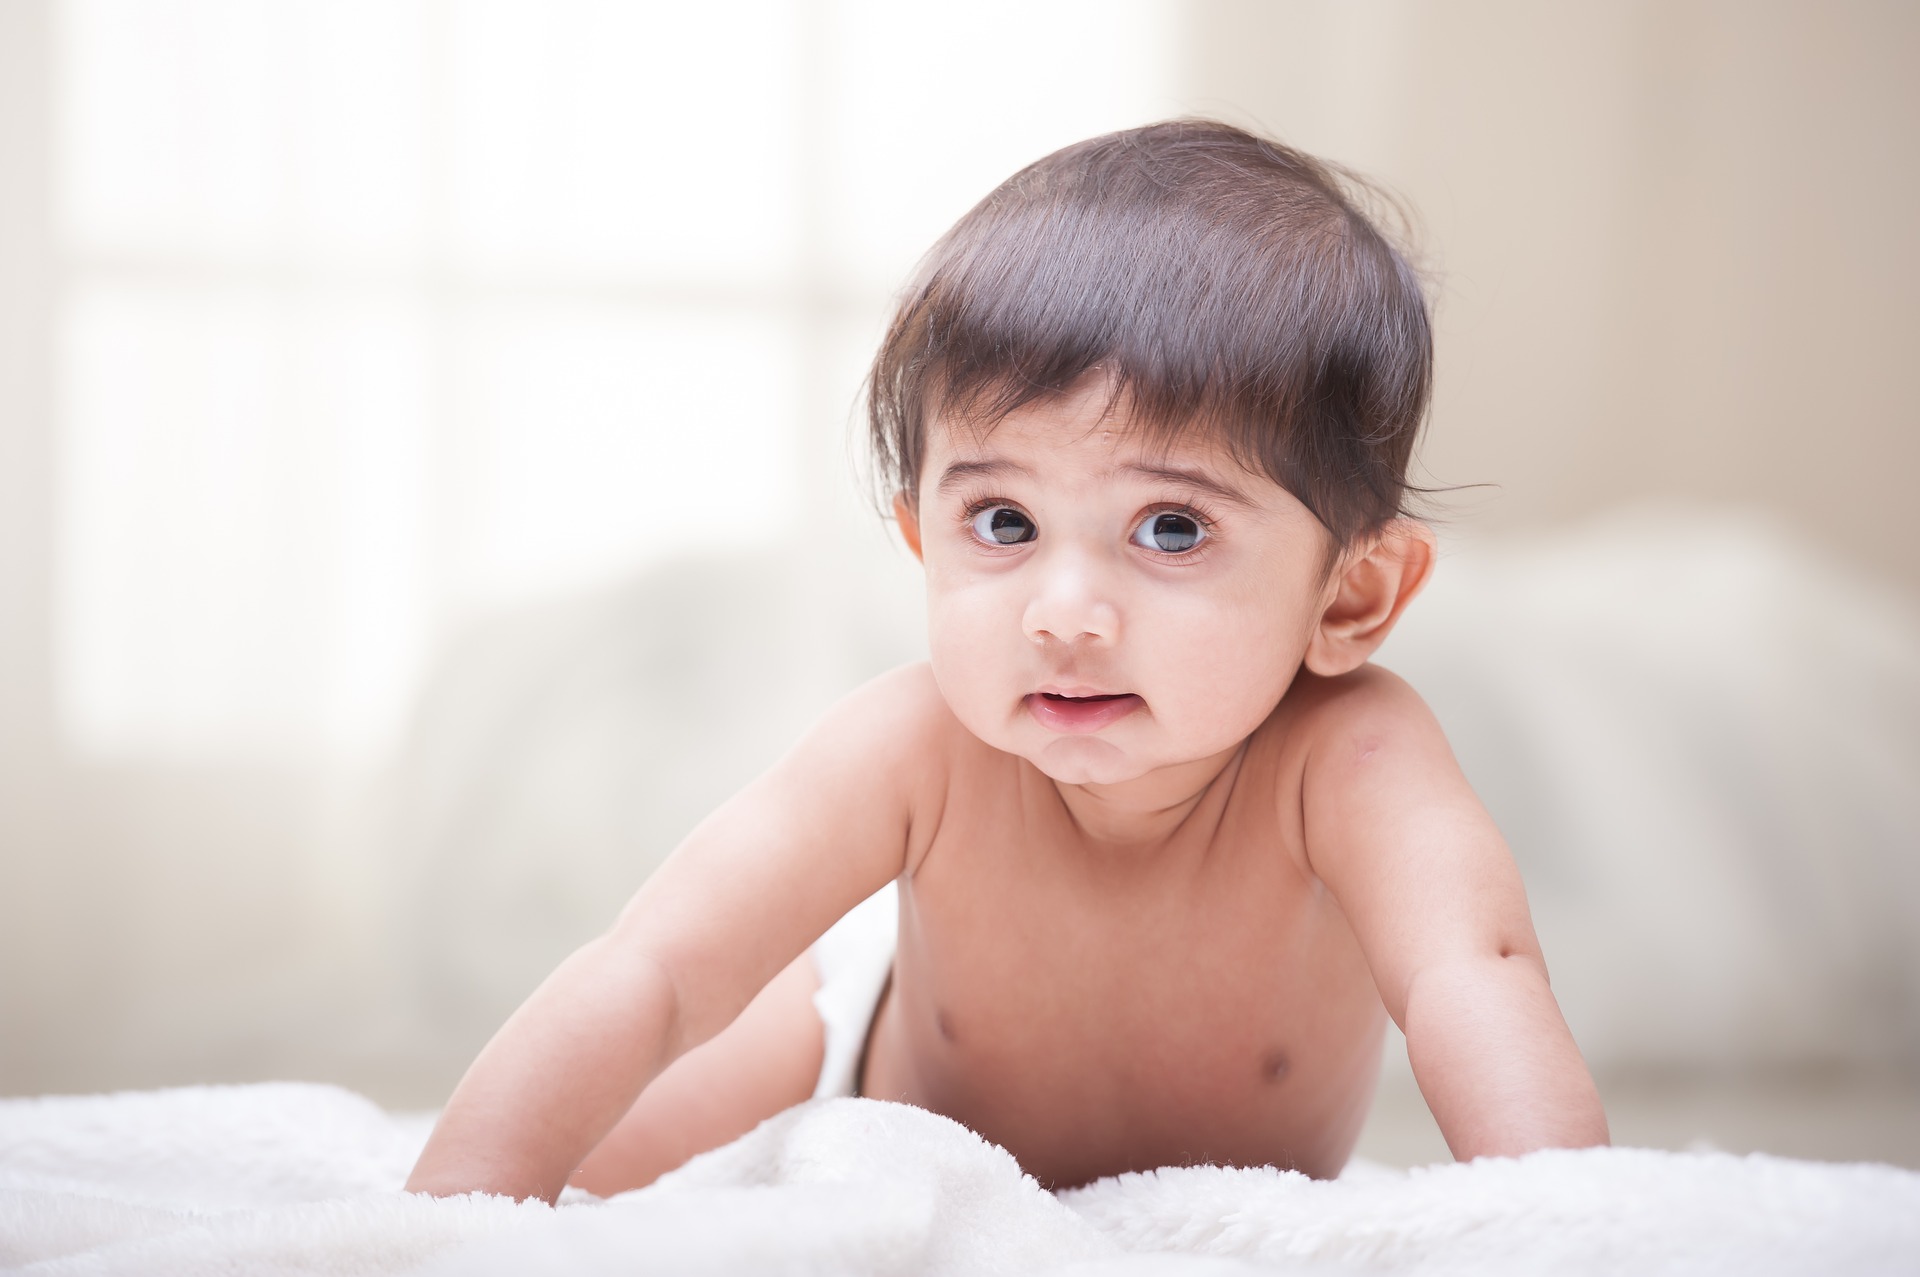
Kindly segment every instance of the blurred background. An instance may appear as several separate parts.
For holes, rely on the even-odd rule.
[[[1920,1163],[1920,546],[1915,531],[1920,9],[1898,2],[1165,0],[652,4],[527,0],[0,0],[0,1094],[290,1077],[340,1082],[397,1107],[438,1105],[487,1035],[561,956],[594,933],[704,811],[770,762],[825,704],[923,645],[914,567],[862,495],[852,443],[860,379],[895,289],[936,234],[1015,167],[1078,137],[1182,113],[1220,115],[1338,160],[1397,190],[1415,210],[1439,319],[1438,394],[1421,474],[1458,490],[1441,500],[1442,572],[1381,657],[1427,693],[1522,864],[1561,1002],[1600,1080],[1620,1142]],[[1445,1155],[1394,1044],[1362,1153],[1405,1165]]]

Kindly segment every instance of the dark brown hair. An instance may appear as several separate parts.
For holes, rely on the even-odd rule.
[[[1400,514],[1411,490],[1405,477],[1431,386],[1432,338],[1421,281],[1404,256],[1361,210],[1372,193],[1350,176],[1296,150],[1222,123],[1188,118],[1106,135],[1064,148],[1021,170],[965,215],[931,250],[900,304],[871,370],[868,400],[870,439],[881,482],[915,500],[928,425],[938,416],[988,429],[1012,411],[1070,390],[1097,373],[1137,427],[1163,445],[1197,427],[1218,433],[1242,465],[1270,477],[1300,499],[1331,532],[1336,550]]]

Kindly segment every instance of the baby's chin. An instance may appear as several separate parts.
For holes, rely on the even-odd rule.
[[[1173,769],[1210,760],[1223,763],[1226,755],[1245,741],[1247,736],[1217,733],[1197,741],[1190,738],[1147,742],[1109,739],[1104,735],[1049,735],[1037,741],[1028,733],[1015,731],[1014,740],[996,747],[1022,757],[1055,783],[1078,786],[1120,786]]]
[[[1093,735],[1061,735],[1052,739],[1022,741],[1009,751],[1032,763],[1047,779],[1062,785],[1124,785],[1176,766],[1211,758],[1217,751],[1199,751],[1189,758],[1184,750],[1172,756],[1158,755]]]
[[[970,715],[956,710],[963,725],[982,742],[1002,752],[1022,758],[1056,783],[1074,785],[1101,785],[1120,784],[1143,777],[1158,764],[1097,735],[1071,735],[1048,732],[1031,722],[1022,708],[1009,722],[990,715]]]
[[[1064,736],[1014,750],[1055,783],[1074,785],[1117,785],[1140,779],[1164,764],[1161,760],[1145,759],[1111,742],[1095,736]]]

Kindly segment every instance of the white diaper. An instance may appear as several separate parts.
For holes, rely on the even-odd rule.
[[[815,942],[811,952],[820,983],[812,999],[824,1027],[824,1052],[815,1098],[849,1097],[857,1094],[860,1067],[871,1023],[891,970],[897,941],[898,901],[896,884],[890,883],[854,908]]]

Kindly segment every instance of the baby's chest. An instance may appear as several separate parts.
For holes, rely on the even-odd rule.
[[[906,1000],[918,1003],[943,1041],[981,1058],[1107,1058],[1109,1071],[1284,1073],[1308,1044],[1339,1032],[1339,1022],[1377,1003],[1368,971],[1344,918],[1324,893],[1256,879],[1211,885],[1184,881],[1137,889],[1089,890],[1043,876],[1009,875],[963,883],[944,880],[908,884],[897,973]]]
[[[1347,1036],[1356,1020],[1374,1023],[1379,1006],[1364,959],[1338,904],[1280,853],[1239,844],[1171,858],[1164,873],[1149,865],[1103,866],[1002,830],[997,842],[983,829],[981,842],[928,860],[903,893],[902,947],[897,968],[904,1002],[915,1003],[948,1048],[968,1053],[979,1064],[1040,1058],[1104,1060],[1109,1075],[1182,1073],[1260,1081],[1298,1069],[1317,1043]]]
[[[1338,1167],[1377,1073],[1382,1013],[1364,961],[1343,919],[1322,894],[1248,880],[1232,891],[1190,881],[1154,891],[1061,892],[1061,882],[1004,868],[997,881],[955,881],[930,874],[906,886],[894,980],[870,1053],[868,1094],[904,1099],[952,1116],[1014,1151],[1028,1168],[1053,1183],[1186,1160]]]

